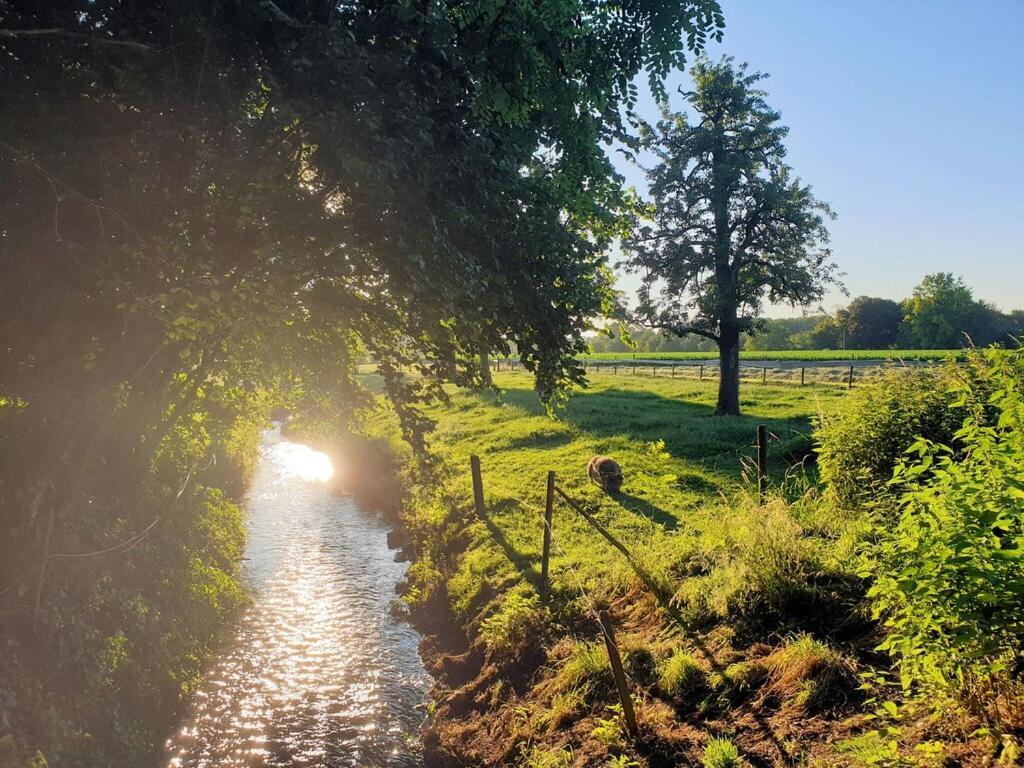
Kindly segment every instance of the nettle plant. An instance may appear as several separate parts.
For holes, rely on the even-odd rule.
[[[876,580],[869,592],[876,618],[882,618],[888,635],[881,647],[896,657],[903,687],[909,691],[979,694],[1019,683],[1024,632],[1024,351],[989,350],[972,354],[967,368],[953,385],[958,405],[969,413],[956,436],[957,454],[945,445],[919,439],[896,468],[892,484],[902,491],[898,522],[882,536],[872,556],[869,570]]]

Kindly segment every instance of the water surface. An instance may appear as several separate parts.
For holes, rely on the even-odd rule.
[[[184,727],[168,742],[168,765],[174,768],[209,766],[414,766],[419,764],[416,735],[423,721],[428,679],[417,652],[419,635],[389,610],[405,566],[396,562],[386,543],[387,526],[377,517],[362,510],[348,497],[332,497],[327,480],[333,471],[326,455],[282,439],[277,430],[265,433],[259,465],[247,502],[249,536],[243,573],[254,598],[191,703]]]

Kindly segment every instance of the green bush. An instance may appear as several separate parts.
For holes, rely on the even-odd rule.
[[[956,367],[950,364],[937,368],[898,369],[880,373],[850,394],[838,411],[820,416],[815,429],[821,477],[843,506],[855,507],[887,493],[887,484],[900,457],[919,437],[949,445],[966,415],[962,408],[952,406],[955,397],[949,392],[958,379]]]
[[[897,658],[904,688],[927,692],[956,690],[969,693],[1000,688],[1000,680],[1010,685],[1024,640],[1024,381],[1024,353],[994,350],[972,355],[972,375],[961,378],[955,386],[956,407],[970,415],[955,435],[957,454],[947,445],[922,439],[912,445],[907,459],[897,467],[895,486],[900,492],[899,518],[893,527],[881,526],[882,541],[868,555],[868,571],[876,580],[869,592],[876,618],[882,618],[888,633],[882,647]]]

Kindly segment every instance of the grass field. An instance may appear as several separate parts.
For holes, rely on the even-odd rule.
[[[596,379],[587,390],[577,392],[558,421],[546,416],[525,374],[497,374],[495,383],[504,391],[497,396],[457,393],[450,407],[431,413],[439,422],[431,446],[453,474],[449,491],[469,502],[469,455],[480,455],[490,516],[476,532],[471,562],[464,567],[465,594],[458,595],[459,606],[473,603],[472,591],[486,584],[496,590],[522,578],[524,570],[532,579],[538,575],[541,535],[538,515],[544,504],[546,471],[556,470],[559,484],[595,512],[612,532],[643,547],[653,546],[669,535],[678,542],[679,532],[693,529],[695,511],[716,516],[735,494],[748,491],[751,483],[744,478],[744,465],[753,457],[756,425],[764,422],[771,432],[770,469],[774,482],[783,483],[792,455],[804,449],[812,415],[843,397],[841,390],[810,391],[781,386],[746,387],[744,394],[744,416],[730,420],[714,417],[716,388],[713,383],[609,376]],[[609,545],[565,507],[559,511],[556,535],[563,548],[553,560],[556,574],[573,565],[588,579],[598,579],[617,562]],[[627,479],[621,494],[605,495],[585,477],[588,459],[601,453],[620,459]]]
[[[741,351],[740,360],[821,361],[865,360],[920,361],[937,361],[964,356],[963,350],[792,350],[770,351]],[[591,360],[708,360],[718,360],[718,352],[607,352],[584,355],[582,359]]]
[[[793,464],[806,452],[812,417],[835,406],[846,394],[840,389],[765,385],[743,389],[744,417],[714,417],[715,383],[606,375],[575,395],[556,421],[543,412],[526,373],[500,373],[494,379],[501,393],[453,392],[451,403],[430,412],[438,423],[430,445],[442,469],[438,486],[414,499],[404,515],[423,549],[410,571],[412,606],[430,604],[430,594],[443,594],[457,622],[516,685],[497,683],[489,665],[473,680],[440,678],[458,690],[442,697],[438,712],[443,742],[488,765],[518,749],[517,765],[602,765],[623,746],[605,707],[615,701],[591,611],[596,604],[614,608],[643,719],[659,746],[696,763],[711,736],[727,737],[758,764],[831,753],[815,733],[826,727],[844,733],[845,726],[821,724],[825,708],[807,704],[808,690],[828,701],[857,697],[849,682],[857,661],[837,644],[857,628],[834,604],[847,600],[858,524],[800,500],[812,497],[813,471]],[[550,604],[538,599],[546,472],[555,470],[558,484],[626,545],[669,603],[677,619],[668,622],[625,558],[562,501],[555,506]],[[744,682],[728,682],[747,666],[753,675],[774,664],[791,676],[772,695],[775,704],[755,713]],[[766,506],[757,505],[749,470],[758,423],[769,426],[772,498]],[[586,478],[586,462],[596,454],[608,454],[622,463],[626,480],[621,493],[605,494]],[[472,512],[470,455],[481,457],[486,511],[480,520]],[[466,698],[491,702],[481,710],[464,711]],[[391,418],[381,416],[376,429],[393,433]],[[663,764],[637,753],[644,765]],[[676,743],[690,732],[688,746]]]

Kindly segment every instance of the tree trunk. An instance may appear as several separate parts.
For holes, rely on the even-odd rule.
[[[479,359],[482,385],[486,388],[493,386],[490,367],[489,354],[488,350],[485,346],[481,345],[479,355]]]
[[[736,328],[722,326],[719,342],[719,349],[720,369],[718,399],[716,411],[716,415],[740,415],[739,390],[739,334]]]

